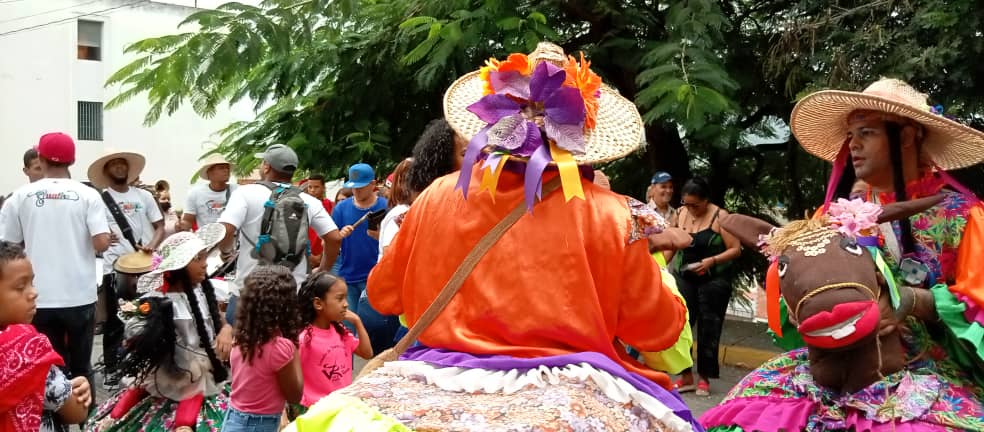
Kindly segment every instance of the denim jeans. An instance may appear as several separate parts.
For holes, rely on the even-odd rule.
[[[238,295],[231,295],[228,301],[226,310],[225,315],[226,321],[231,327],[234,323],[236,308],[238,301]]]
[[[280,422],[281,414],[256,414],[244,413],[235,409],[230,405],[227,410],[223,423],[221,431],[224,432],[277,432]]]

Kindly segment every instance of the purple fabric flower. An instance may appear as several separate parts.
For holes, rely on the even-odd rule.
[[[467,109],[492,127],[487,131],[489,145],[517,156],[530,157],[544,144],[542,133],[557,143],[558,147],[576,154],[584,154],[583,124],[585,113],[584,102],[578,89],[563,87],[566,76],[564,70],[548,62],[541,62],[529,78],[514,71],[490,73],[493,88],[497,93],[484,96],[481,100],[469,106]],[[537,118],[542,118],[543,130],[535,123]]]

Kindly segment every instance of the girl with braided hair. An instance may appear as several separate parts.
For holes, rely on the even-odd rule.
[[[227,394],[222,384],[229,376],[217,353],[216,339],[217,329],[227,326],[219,312],[214,290],[207,278],[206,265],[207,252],[224,236],[224,228],[216,223],[202,227],[196,234],[182,232],[171,236],[161,244],[156,269],[138,279],[138,292],[143,295],[133,303],[121,306],[121,317],[125,322],[125,354],[120,367],[130,385],[103,404],[86,425],[87,431],[159,431],[166,430],[189,431],[220,431],[226,410]]]

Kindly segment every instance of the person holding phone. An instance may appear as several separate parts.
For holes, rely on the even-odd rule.
[[[348,181],[342,185],[353,190],[353,197],[336,204],[332,217],[340,229],[342,241],[338,274],[348,285],[348,303],[351,310],[359,315],[366,328],[373,343],[373,352],[381,352],[393,346],[393,339],[399,325],[397,317],[381,315],[371,307],[365,293],[366,281],[370,272],[377,262],[378,256],[378,240],[369,236],[367,220],[370,213],[387,209],[388,204],[387,200],[375,193],[376,179],[373,167],[364,163],[353,164],[349,169]]]

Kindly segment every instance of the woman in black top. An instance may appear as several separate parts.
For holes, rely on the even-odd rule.
[[[696,363],[699,380],[695,385],[693,369],[685,370],[675,386],[682,392],[696,390],[699,396],[709,396],[709,378],[719,378],[718,348],[725,315],[732,294],[730,262],[740,256],[740,243],[733,235],[721,229],[718,221],[727,211],[708,201],[709,191],[706,181],[700,178],[690,179],[683,187],[681,205],[676,221],[677,226],[690,234],[693,240],[690,246],[678,252],[670,267],[690,312],[690,326],[697,326],[694,335],[698,347]]]

